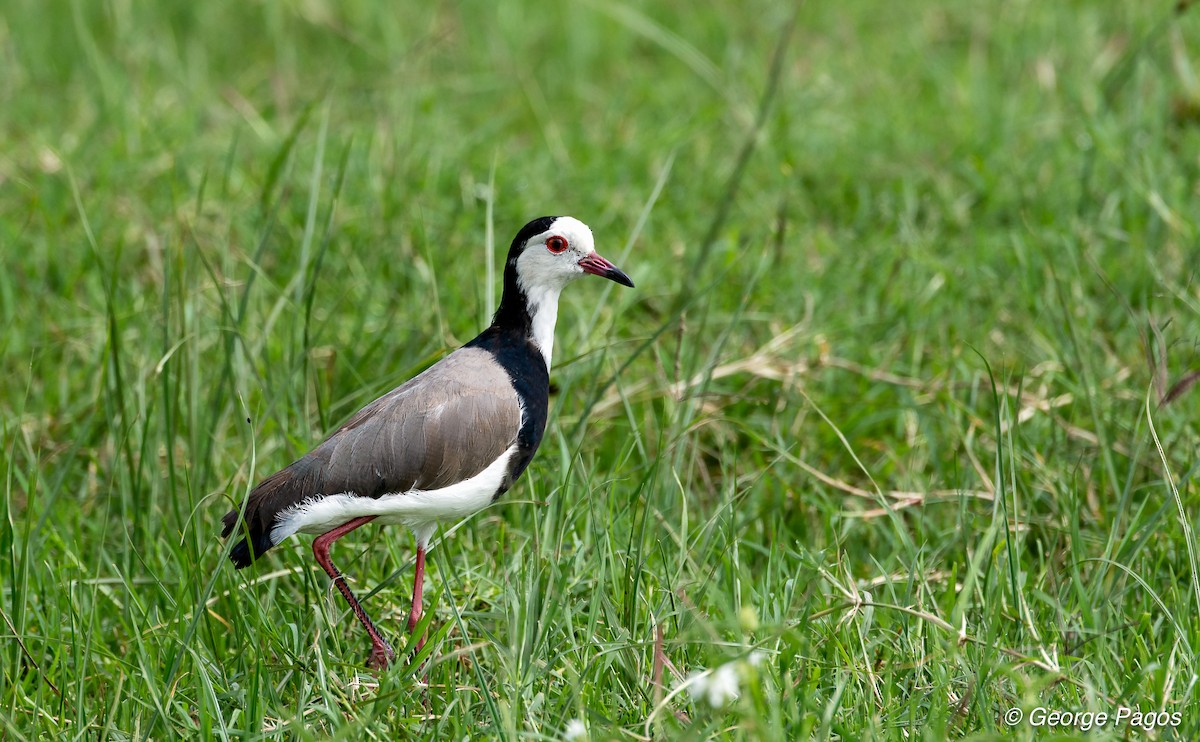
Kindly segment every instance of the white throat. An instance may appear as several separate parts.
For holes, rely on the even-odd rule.
[[[526,301],[531,320],[532,339],[542,353],[548,370],[551,366],[554,338],[554,333],[557,317],[558,302],[562,287],[554,287],[542,285],[525,288]]]

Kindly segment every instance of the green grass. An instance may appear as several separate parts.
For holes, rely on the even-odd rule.
[[[1002,721],[1007,709],[1178,711],[1181,723],[1150,738],[1200,736],[1199,387],[1172,389],[1200,366],[1200,14],[1167,2],[656,3],[371,3],[355,0],[228,4],[8,0],[0,10],[0,436],[0,739],[559,738],[571,719],[584,720],[593,739],[846,739],[1041,738],[1056,730]],[[362,669],[369,645],[299,538],[249,572],[225,562],[218,519],[263,476],[288,463],[354,410],[475,334],[494,308],[487,268],[529,217],[566,212],[584,219],[637,290],[581,281],[561,306],[550,426],[534,465],[504,501],[440,535],[430,557],[430,689],[408,662],[376,678]],[[401,645],[414,549],[403,530],[363,529],[335,552],[384,632]],[[681,689],[686,677],[742,661],[741,698],[719,709]],[[1142,737],[1140,729],[1108,723],[1093,738]]]

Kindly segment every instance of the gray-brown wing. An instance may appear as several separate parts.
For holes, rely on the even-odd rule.
[[[515,443],[522,419],[518,397],[507,374],[493,359],[490,353],[476,349],[463,349],[453,353],[436,366],[368,406],[312,452],[324,464],[324,494],[347,492],[370,497],[416,489],[429,490],[447,486],[477,474]]]
[[[269,536],[278,514],[314,496],[348,493],[370,498],[417,489],[437,489],[478,474],[515,443],[521,422],[520,403],[508,375],[485,349],[467,348],[457,350],[415,378],[369,404],[305,456],[258,484],[246,505],[246,522],[254,553],[244,541],[235,547],[230,555],[240,568],[272,546]],[[228,536],[237,522],[238,510],[226,514],[223,535]]]

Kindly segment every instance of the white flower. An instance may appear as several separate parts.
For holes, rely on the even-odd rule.
[[[563,733],[563,739],[567,742],[582,742],[588,738],[588,732],[585,723],[579,719],[571,719],[567,723]]]
[[[689,692],[692,698],[697,701],[704,699],[714,708],[722,707],[739,696],[739,681],[736,663],[727,663],[708,673],[695,673],[690,677],[688,682]]]
[[[760,650],[755,650],[750,652],[747,658],[747,661],[750,667],[757,668],[767,657],[766,653]]]

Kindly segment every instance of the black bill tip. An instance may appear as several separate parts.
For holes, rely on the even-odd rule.
[[[633,282],[622,270],[613,267],[606,271],[603,277],[613,281],[617,283],[631,288],[635,287]]]
[[[594,252],[579,261],[579,266],[587,273],[605,278],[628,287],[634,287],[634,283],[624,272],[617,268],[609,261],[597,253]]]

